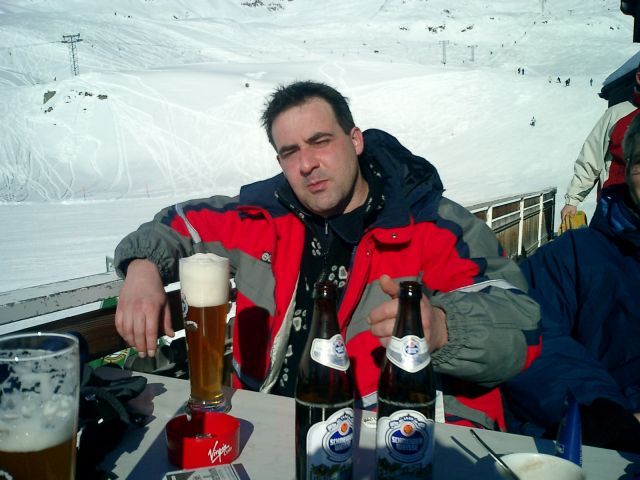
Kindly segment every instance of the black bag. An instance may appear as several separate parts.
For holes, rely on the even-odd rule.
[[[135,376],[114,380],[106,380],[96,375],[91,367],[85,365],[82,374],[80,393],[76,473],[76,480],[97,480],[113,478],[109,473],[97,469],[107,453],[116,447],[129,427],[142,425],[147,416],[130,411],[127,406],[128,401],[138,396],[145,388],[148,379],[139,376]]]

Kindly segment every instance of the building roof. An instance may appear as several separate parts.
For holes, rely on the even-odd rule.
[[[630,100],[635,83],[634,79],[636,70],[640,62],[640,50],[626,61],[606,78],[599,94],[600,97],[608,101],[609,107],[626,100]]]

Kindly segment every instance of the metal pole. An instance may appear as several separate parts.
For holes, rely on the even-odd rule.
[[[475,48],[479,45],[468,45],[468,49],[469,47],[471,51],[471,55],[470,60],[472,62],[474,62],[475,56],[474,51],[475,53]]]
[[[442,63],[446,65],[447,61],[446,60],[446,45],[450,42],[447,40],[443,40],[438,42],[442,45]]]
[[[518,240],[517,255],[522,254],[523,242],[524,218],[524,198],[522,198],[519,205],[520,209],[520,216],[518,224]]]
[[[539,211],[538,234],[538,246],[539,248],[542,244],[542,230],[544,218],[544,197],[545,193],[544,192],[540,194],[539,199]]]
[[[63,35],[63,39],[62,43],[66,43],[69,44],[70,57],[71,63],[71,71],[72,75],[77,76],[79,72],[76,49],[76,43],[84,40],[80,38],[80,34],[76,34],[74,35]]]

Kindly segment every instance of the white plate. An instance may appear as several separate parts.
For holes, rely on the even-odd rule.
[[[567,460],[555,456],[537,453],[515,453],[502,456],[501,459],[519,476],[520,480],[585,480],[586,476],[582,468],[575,464]],[[498,470],[506,479],[508,476],[501,467],[496,464]]]

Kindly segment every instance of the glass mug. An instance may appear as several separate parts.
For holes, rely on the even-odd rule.
[[[187,404],[187,411],[210,411],[221,412],[228,411],[230,407],[225,399],[222,388],[223,383],[226,325],[229,297],[229,260],[211,253],[199,253],[178,260],[182,302],[182,308],[187,346],[191,394]]]
[[[80,379],[79,347],[77,338],[71,335],[48,333],[30,333],[0,337],[0,478],[25,479],[73,480],[75,476],[76,446],[76,436],[78,421],[79,389]]]

